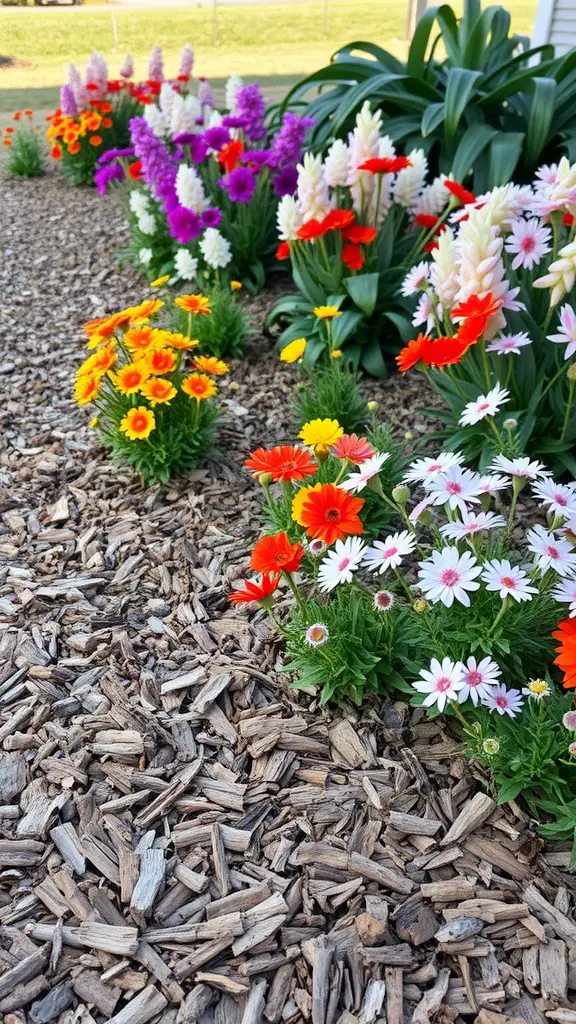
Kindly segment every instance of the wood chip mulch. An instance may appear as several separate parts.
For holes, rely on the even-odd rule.
[[[263,613],[230,607],[226,594],[245,572],[258,525],[259,495],[241,460],[252,447],[291,438],[288,402],[295,377],[270,354],[268,341],[255,337],[223,390],[225,422],[219,437],[223,456],[170,487],[146,489],[98,448],[70,394],[73,371],[82,357],[81,322],[141,299],[143,286],[113,260],[123,229],[115,203],[53,177],[32,183],[4,183],[0,390],[3,442],[0,452],[0,1011],[2,1024],[193,1024],[390,1024],[475,1021],[479,1024],[576,1023],[576,886],[565,848],[545,848],[520,807],[499,807],[467,768],[454,738],[401,703],[374,702],[363,709],[322,710],[315,696],[288,689],[279,648]],[[376,387],[384,412],[406,429],[413,423],[411,386],[397,379]]]

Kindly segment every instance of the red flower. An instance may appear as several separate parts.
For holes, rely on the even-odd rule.
[[[141,173],[142,161],[138,160],[130,164],[128,168],[128,174],[131,179],[136,180],[141,180]]]
[[[250,565],[253,570],[266,574],[278,574],[283,571],[292,573],[297,571],[304,555],[304,547],[298,543],[291,543],[285,531],[278,534],[263,537],[257,542],[253,550]]]
[[[439,219],[438,217],[430,214],[422,213],[414,216],[414,223],[419,226],[423,228],[429,229],[435,226]]]
[[[289,245],[287,241],[282,241],[279,245],[276,251],[276,259],[280,261],[285,260],[290,258],[290,249]]]
[[[107,87],[106,91],[109,93],[114,93],[119,92],[123,87],[124,89],[125,83],[121,80],[111,80],[107,82]]]
[[[441,336],[429,345],[423,353],[423,360],[428,366],[440,367],[459,363],[472,343],[462,340],[458,334],[454,336]]]
[[[355,213],[351,210],[334,209],[326,216],[321,223],[325,232],[332,230],[345,229],[354,224],[355,220]]]
[[[373,158],[366,161],[358,166],[358,170],[365,171],[375,174],[392,174],[404,169],[412,165],[411,161],[405,156],[390,158]]]
[[[180,82],[184,82],[184,83],[189,81],[190,77],[191,76],[183,74],[179,74],[176,79]]]
[[[492,293],[488,292],[483,298],[473,295],[451,310],[451,317],[453,321],[460,319],[464,321],[459,328],[458,335],[460,339],[471,344],[477,341],[484,334],[489,319],[497,313],[501,307],[501,301],[493,297]]]
[[[324,484],[317,490],[310,491],[301,509],[301,520],[309,537],[321,539],[329,546],[348,535],[365,533],[358,513],[365,503],[363,499],[354,497],[347,492],[333,484]]]
[[[350,270],[360,270],[364,263],[364,256],[359,246],[350,242],[349,244],[345,246],[342,252],[342,261]]]
[[[307,450],[296,446],[282,445],[268,450],[263,448],[257,448],[243,464],[248,468],[252,470],[256,477],[265,473],[269,474],[274,482],[285,481],[303,481],[306,476],[314,475],[318,467]]]
[[[99,85],[95,83],[91,82],[90,82],[85,85],[86,89],[90,91],[99,91]]]
[[[297,237],[302,240],[312,240],[322,236],[330,229],[324,228],[324,221],[321,222],[313,218],[303,224],[297,232]]]
[[[269,575],[264,575],[260,584],[255,580],[244,580],[245,589],[236,591],[229,596],[229,600],[235,604],[239,604],[265,601],[276,589],[279,582],[278,578],[272,579]]]
[[[558,629],[551,634],[560,641],[560,646],[555,649],[558,655],[554,662],[564,674],[563,687],[567,689],[576,688],[576,619],[572,618],[568,618],[558,622]]]
[[[244,151],[244,146],[242,142],[238,140],[232,140],[219,151],[216,156],[217,161],[222,164],[226,174],[230,174],[236,167],[240,156]]]
[[[409,341],[407,344],[396,357],[397,366],[401,372],[405,372],[424,359],[424,354],[431,345],[431,339],[428,335],[419,334],[417,338]]]
[[[444,183],[445,188],[449,191],[452,196],[458,200],[460,205],[466,205],[475,202],[476,197],[469,191],[465,189],[462,185],[457,182],[446,180]]]
[[[574,223],[574,216],[568,212],[563,215],[563,225],[568,227],[572,227]]]
[[[438,248],[438,242],[436,241],[431,241],[424,246],[424,251],[427,252],[431,252]]]
[[[342,239],[350,242],[354,244],[369,244],[374,241],[377,234],[377,230],[371,227],[355,224],[342,231]]]

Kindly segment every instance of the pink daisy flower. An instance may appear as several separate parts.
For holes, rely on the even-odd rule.
[[[432,659],[429,670],[421,670],[420,675],[421,679],[416,681],[412,684],[415,690],[426,695],[422,704],[427,707],[437,704],[439,712],[443,711],[448,701],[457,700],[459,691],[463,685],[463,666],[458,662],[454,663],[446,656],[441,663],[436,659]]]
[[[523,705],[523,700],[519,690],[513,689],[508,690],[504,684],[500,684],[493,688],[491,692],[484,697],[482,703],[491,710],[496,711],[501,715],[506,714],[513,719],[522,709]]]
[[[501,674],[499,666],[489,657],[485,657],[478,663],[472,655],[463,666],[463,685],[458,694],[458,703],[463,703],[470,697],[475,707],[485,697],[491,694]]]
[[[407,297],[421,291],[429,279],[430,267],[428,263],[423,261],[412,268],[406,276],[401,287],[401,294]]]
[[[513,567],[508,559],[501,560],[495,559],[485,564],[482,579],[488,591],[498,592],[502,600],[511,595],[517,602],[532,600],[532,595],[538,592],[536,588],[529,584],[526,572],[517,567]]]
[[[451,607],[455,599],[467,607],[471,605],[468,591],[478,591],[480,584],[475,580],[482,570],[474,556],[469,552],[460,553],[456,547],[448,546],[439,551],[433,551],[431,558],[419,563],[419,586],[432,603],[440,601],[447,607]]]
[[[567,345],[564,355],[564,359],[567,360],[576,352],[576,313],[569,304],[565,304],[560,311],[560,324],[559,333],[547,336],[547,339],[557,344],[563,344]]]
[[[556,600],[560,602],[569,604],[569,608],[568,613],[570,618],[576,617],[576,579],[571,577],[562,579],[551,592],[551,596]],[[576,712],[572,712],[575,724],[574,728],[576,729]]]
[[[366,438],[359,438],[355,433],[350,435],[343,434],[330,449],[331,453],[336,457],[355,464],[362,464],[375,455],[376,451]]]
[[[513,354],[520,355],[520,351],[522,347],[532,344],[532,341],[524,331],[516,334],[501,335],[493,340],[490,344],[486,346],[486,351],[495,353],[499,355]]]
[[[576,515],[576,490],[574,484],[559,484],[550,479],[545,479],[534,484],[532,489],[538,500],[554,514],[566,518],[571,518]]]
[[[562,576],[568,575],[576,570],[576,553],[573,553],[572,548],[568,541],[560,539],[549,533],[542,526],[538,525],[527,533],[526,539],[528,543],[528,548],[536,555],[535,563],[543,572],[552,567]]]
[[[512,264],[512,269],[516,270],[521,266],[529,270],[539,263],[543,256],[550,252],[551,229],[542,227],[539,220],[532,218],[528,220],[519,220],[511,223],[511,232],[505,243],[506,251],[515,255]]]
[[[373,546],[367,548],[364,553],[363,566],[374,572],[383,573],[389,568],[397,568],[401,563],[403,558],[410,554],[414,549],[416,542],[414,536],[408,530],[387,536],[383,542],[375,541]]]
[[[501,406],[507,402],[509,395],[509,391],[498,384],[485,395],[479,395],[476,400],[467,404],[462,413],[459,420],[460,425],[465,426],[471,426],[476,424],[488,416],[494,417],[499,411]]]

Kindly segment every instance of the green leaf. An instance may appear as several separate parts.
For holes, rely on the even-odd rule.
[[[515,169],[522,152],[525,136],[523,132],[509,132],[507,133],[500,133],[493,139],[490,149],[490,160],[488,182],[488,188],[491,189],[499,185],[505,184],[512,180]]]
[[[498,133],[496,129],[486,124],[479,124],[467,128],[462,137],[456,151],[452,165],[452,171],[456,181],[463,181],[473,169],[477,159]]]
[[[464,68],[450,68],[446,80],[445,113],[445,132],[447,137],[454,136],[463,113],[469,103],[475,88],[476,83],[481,76],[481,72]]]
[[[437,7],[431,7],[426,9],[420,18],[415,28],[410,47],[408,57],[406,68],[409,74],[415,77],[422,77],[426,66],[425,64],[426,52],[429,42],[431,33],[435,23],[438,9]]]
[[[548,140],[556,106],[557,85],[554,78],[534,78],[534,89],[528,122],[524,155],[525,161],[528,167],[536,165]]]
[[[422,116],[421,123],[421,134],[425,137],[431,134],[442,122],[445,116],[445,106],[444,102],[430,104]]]
[[[378,341],[374,340],[367,345],[363,347],[361,357],[361,364],[366,371],[373,376],[381,379],[387,375],[387,368]]]
[[[348,293],[354,302],[362,311],[367,316],[371,316],[375,309],[378,293],[379,275],[375,273],[352,276],[344,279],[343,283]]]

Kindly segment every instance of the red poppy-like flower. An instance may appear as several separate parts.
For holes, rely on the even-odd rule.
[[[317,490],[310,490],[301,510],[301,522],[310,538],[322,540],[329,546],[348,535],[364,534],[364,528],[358,514],[364,503],[363,499],[354,497],[346,491],[332,484],[324,484]]]
[[[437,223],[439,219],[437,216],[429,214],[424,213],[420,213],[415,215],[413,219],[415,224],[421,227],[426,229],[430,229],[434,227]]]
[[[342,231],[342,239],[350,242],[354,244],[369,244],[374,241],[378,231],[372,227],[355,224]]]
[[[574,215],[568,212],[566,212],[563,217],[563,225],[568,227],[572,227],[574,223]]]
[[[142,161],[138,160],[130,164],[128,168],[128,174],[131,179],[136,180],[141,180],[141,173]]]
[[[269,449],[259,448],[253,452],[243,465],[252,470],[256,477],[265,473],[269,474],[274,482],[285,481],[303,481],[305,477],[314,475],[318,468],[317,464],[313,461],[310,454],[306,449],[295,446],[283,445]]]
[[[285,260],[290,258],[290,249],[289,245],[287,241],[282,241],[279,245],[276,251],[276,259],[280,261]]]
[[[277,588],[279,581],[279,577],[273,578],[264,574],[260,583],[256,580],[245,580],[244,585],[245,589],[234,592],[228,598],[232,603],[239,604],[265,601]]]
[[[297,237],[302,240],[313,240],[322,236],[330,229],[324,228],[324,221],[321,222],[314,218],[312,218],[300,227],[297,232]]]
[[[256,544],[252,552],[250,564],[251,568],[264,574],[278,574],[283,571],[292,573],[297,571],[304,555],[304,547],[298,543],[291,543],[286,532],[282,532],[278,534],[263,537]]]
[[[366,438],[360,438],[355,434],[348,435],[344,434],[330,447],[330,453],[340,459],[344,459],[351,463],[357,464],[361,464],[376,454],[376,451]]]
[[[396,357],[397,366],[401,372],[405,372],[424,359],[424,354],[432,343],[431,339],[428,335],[419,334],[417,338],[410,340],[407,344]]]
[[[557,631],[552,632],[552,636],[560,641],[560,645],[556,649],[558,656],[554,662],[564,674],[563,687],[567,689],[576,688],[576,618],[566,618],[558,623]]]
[[[488,320],[500,310],[502,304],[501,300],[495,299],[492,293],[488,292],[483,298],[473,295],[453,308],[451,315],[452,321],[463,320],[458,332],[459,338],[463,341],[470,343],[476,342],[486,330]]]
[[[357,270],[361,269],[364,263],[364,256],[359,246],[349,242],[344,248],[342,252],[342,261],[350,270]]]
[[[217,161],[222,165],[226,174],[230,174],[236,167],[240,156],[244,151],[244,146],[242,142],[238,140],[232,140],[219,151],[216,156]]]
[[[359,165],[358,169],[362,171],[367,171],[374,174],[389,174],[396,173],[412,165],[411,161],[405,156],[390,158],[386,157],[382,158],[372,158]]]
[[[460,183],[449,180],[445,180],[444,185],[451,195],[458,200],[462,206],[475,202],[476,198],[474,194],[464,188]]]
[[[459,363],[470,346],[470,342],[463,341],[458,334],[454,336],[441,336],[429,345],[424,351],[422,357],[427,366],[440,367]]]
[[[324,231],[343,229],[347,228],[354,224],[355,220],[355,215],[352,210],[334,209],[326,216],[321,223]]]

